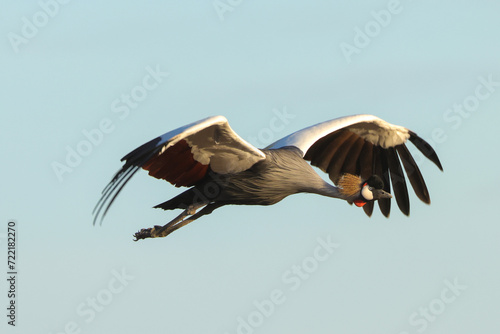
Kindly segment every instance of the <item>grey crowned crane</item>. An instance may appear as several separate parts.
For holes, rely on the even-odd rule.
[[[94,211],[94,223],[102,220],[125,185],[140,168],[147,170],[152,177],[165,180],[178,187],[190,187],[186,191],[154,207],[166,210],[183,209],[182,213],[165,225],[142,229],[134,235],[136,240],[148,238],[163,237],[222,206],[231,204],[248,205],[272,205],[293,194],[306,192],[341,199],[362,208],[367,215],[371,217],[376,200],[383,215],[389,217],[392,196],[390,192],[391,184],[398,207],[405,215],[409,215],[410,209],[408,192],[402,165],[418,198],[429,205],[430,196],[421,173],[405,143],[409,140],[442,171],[442,166],[433,148],[425,141],[409,129],[391,124],[373,115],[355,115],[335,119],[317,124],[295,132],[262,149],[254,147],[236,134],[223,116],[210,117],[173,130],[146,143],[123,157],[124,164],[104,189]],[[317,167],[328,174],[334,185],[323,180],[310,165]]]

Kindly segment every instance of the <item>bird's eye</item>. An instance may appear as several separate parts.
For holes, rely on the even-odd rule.
[[[373,187],[369,186],[368,185],[368,189],[371,191],[373,191]]]

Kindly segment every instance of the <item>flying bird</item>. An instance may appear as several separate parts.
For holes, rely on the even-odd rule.
[[[421,172],[405,144],[408,140],[439,168],[443,170],[437,154],[429,144],[415,133],[404,127],[391,124],[373,115],[355,115],[338,118],[320,123],[295,132],[262,149],[258,149],[244,140],[231,129],[226,118],[222,116],[210,117],[176,129],[154,139],[137,148],[122,158],[123,165],[102,192],[102,196],[94,209],[94,225],[99,218],[101,222],[123,187],[140,168],[145,169],[153,177],[166,180],[177,187],[190,187],[186,191],[154,207],[166,210],[183,209],[182,213],[165,225],[142,229],[134,235],[136,241],[140,239],[163,237],[224,205],[272,205],[293,194],[300,193],[311,193],[341,199],[362,208],[367,215],[371,217],[376,200],[383,215],[388,217],[391,209],[391,184],[398,208],[407,216],[410,211],[409,198],[404,170],[418,198],[430,205],[430,196]],[[317,167],[328,175],[333,185],[323,179],[311,166]]]

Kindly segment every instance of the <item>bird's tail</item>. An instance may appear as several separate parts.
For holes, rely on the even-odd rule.
[[[155,208],[160,208],[164,210],[186,209],[193,204],[207,204],[210,202],[201,196],[199,196],[199,192],[194,186],[184,192],[169,200],[153,207]]]

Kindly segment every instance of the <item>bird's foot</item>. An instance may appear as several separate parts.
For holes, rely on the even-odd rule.
[[[134,241],[139,241],[137,240],[149,238],[151,237],[151,232],[152,228],[144,228],[134,234]]]
[[[141,239],[152,238],[164,237],[167,235],[166,230],[167,229],[163,226],[156,225],[152,228],[146,228],[142,229],[134,234],[135,239],[133,241],[137,241]]]

